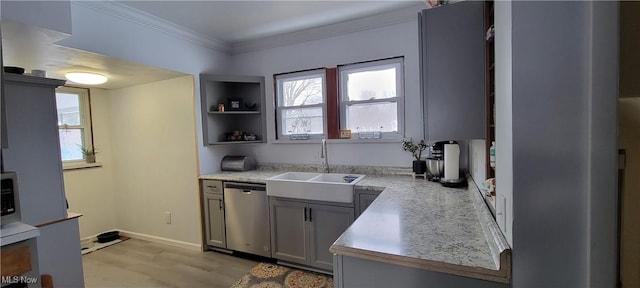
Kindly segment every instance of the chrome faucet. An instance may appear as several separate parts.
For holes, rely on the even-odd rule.
[[[323,164],[323,172],[325,173],[329,173],[329,168],[327,150],[326,139],[322,139],[322,144],[320,158],[322,158],[324,159]]]

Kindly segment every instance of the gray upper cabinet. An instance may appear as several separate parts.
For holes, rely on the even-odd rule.
[[[202,111],[203,140],[205,145],[263,143],[266,137],[265,106],[265,96],[264,77],[254,76],[233,76],[200,74],[201,103]],[[248,136],[255,135],[255,139],[248,138],[232,139],[228,137],[235,131],[241,131]],[[219,111],[219,104],[224,105],[224,111]]]
[[[425,115],[425,134],[428,141],[474,139],[485,137],[485,73],[483,11],[483,1],[463,1],[431,9],[423,10],[420,14],[420,33],[421,89]]]
[[[6,135],[8,147],[3,150],[4,170],[17,172],[20,195],[21,221],[32,226],[67,218],[67,212],[57,119],[55,89],[59,86],[63,86],[66,81],[5,73],[4,78],[5,98],[3,108],[6,112]]]

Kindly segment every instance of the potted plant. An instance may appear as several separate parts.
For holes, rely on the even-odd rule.
[[[402,140],[402,146],[403,150],[410,152],[415,159],[413,162],[413,172],[417,174],[422,174],[426,172],[426,161],[422,160],[421,157],[422,152],[428,147],[425,140],[421,140],[416,144],[409,140]]]
[[[90,147],[81,147],[81,151],[87,163],[95,163],[95,155],[99,153],[98,149],[92,146]]]

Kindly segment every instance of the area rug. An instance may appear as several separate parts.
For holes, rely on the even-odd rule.
[[[252,269],[251,272],[245,275],[232,286],[232,288],[334,288],[332,276],[313,272],[305,271],[268,263],[260,263]]]

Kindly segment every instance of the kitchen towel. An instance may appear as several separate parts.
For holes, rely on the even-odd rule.
[[[444,144],[444,180],[455,180],[459,179],[459,162],[460,150],[458,144]]]

